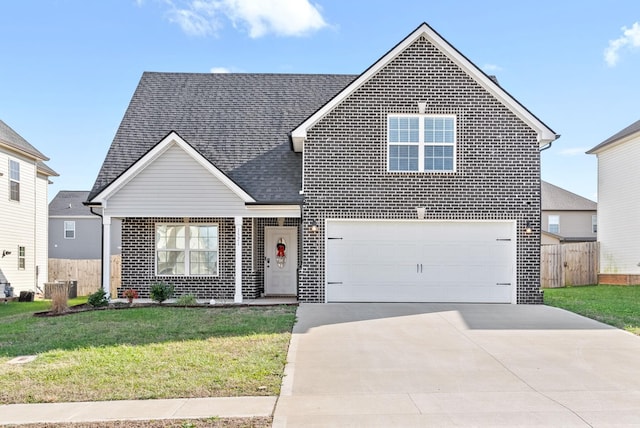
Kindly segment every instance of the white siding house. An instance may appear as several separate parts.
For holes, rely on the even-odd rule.
[[[598,229],[597,236],[600,243],[600,283],[640,284],[640,220],[640,173],[638,166],[640,159],[640,120],[611,137],[586,153],[598,155]]]
[[[36,149],[0,119],[0,264],[1,280],[11,285],[15,295],[22,291],[36,291],[43,288],[43,283],[47,282],[48,238],[48,181],[50,176],[59,175],[42,162],[49,159]],[[4,297],[4,284],[0,284],[0,297]]]

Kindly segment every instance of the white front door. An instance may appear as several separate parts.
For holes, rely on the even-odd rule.
[[[298,227],[265,227],[265,295],[280,295],[293,296],[297,295],[298,236]]]

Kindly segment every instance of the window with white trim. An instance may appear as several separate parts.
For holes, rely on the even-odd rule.
[[[10,200],[15,201],[20,201],[20,163],[17,161],[9,160],[9,192]]]
[[[387,139],[388,147],[388,171],[395,172],[454,172],[456,167],[456,115],[442,115],[406,114],[404,115],[389,115]]]
[[[558,215],[549,215],[548,218],[548,230],[550,233],[559,234],[560,220]]]
[[[75,221],[64,221],[64,238],[67,239],[75,239]]]
[[[26,266],[26,247],[22,246],[18,246],[18,259],[17,257],[18,263],[18,269],[21,270],[25,270]]]
[[[592,231],[593,233],[597,233],[597,215],[592,215]]]
[[[201,224],[179,223],[177,224],[156,224],[156,275],[193,276],[218,276],[218,224]]]

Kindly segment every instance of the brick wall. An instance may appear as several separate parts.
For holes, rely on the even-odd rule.
[[[217,223],[219,227],[219,275],[215,277],[155,276],[155,223],[183,223],[183,218],[125,218],[122,223],[122,285],[118,292],[119,298],[124,289],[132,288],[137,290],[141,298],[148,298],[150,285],[155,282],[163,281],[175,285],[175,296],[191,293],[202,299],[233,300],[235,292],[235,227],[233,218],[191,218],[190,223]],[[242,225],[243,243],[243,255],[242,259],[243,281],[242,288],[243,298],[254,298],[260,295],[261,276],[253,270],[254,260],[252,219],[245,218]]]
[[[517,303],[541,303],[543,297],[539,291],[540,229],[540,156],[535,132],[531,129],[425,39],[421,37],[401,54],[308,131],[304,151],[303,263],[300,279],[299,300],[309,302],[324,302],[324,218],[416,219],[415,206],[425,206],[427,219],[516,219],[518,226],[517,259]],[[453,173],[387,173],[387,145],[386,131],[387,115],[393,113],[418,113],[417,102],[427,102],[426,113],[455,114],[457,118],[457,171]],[[312,218],[322,227],[317,235],[310,235],[309,226]],[[529,220],[535,233],[525,236],[524,228]]]

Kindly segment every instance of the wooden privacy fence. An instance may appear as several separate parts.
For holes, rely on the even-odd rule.
[[[101,282],[101,260],[97,259],[83,259],[79,260],[65,259],[50,259],[48,261],[48,277],[50,282],[60,281],[77,280],[77,296],[83,296],[90,295],[99,289]],[[121,255],[113,255],[111,258],[111,288],[112,296],[115,289],[120,287],[121,259]]]
[[[599,246],[597,242],[578,243],[553,245],[543,245],[541,248],[541,286],[544,288],[555,288],[567,286],[597,284],[598,282],[598,276]]]

